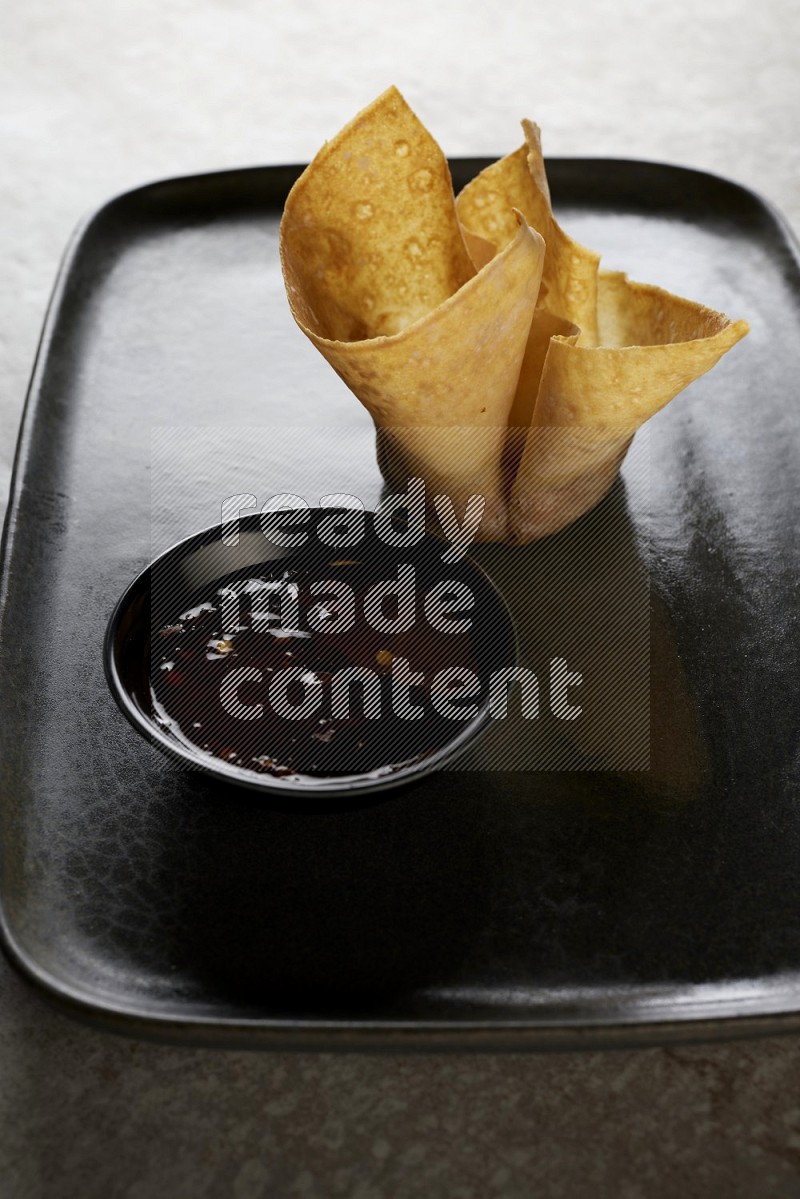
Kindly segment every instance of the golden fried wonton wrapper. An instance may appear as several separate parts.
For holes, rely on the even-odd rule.
[[[602,344],[594,349],[574,342],[574,338],[553,337],[547,349],[531,422],[511,491],[509,529],[512,539],[524,542],[559,530],[593,507],[611,487],[635,431],[690,383],[711,368],[749,330],[746,321],[731,322],[726,316],[653,286],[630,281],[622,272],[600,272],[598,278],[598,328]]]
[[[516,235],[476,275],[457,219],[447,163],[441,151],[395,89],[390,89],[323,148],[295,185],[287,200],[281,227],[281,257],[290,305],[299,325],[370,412],[382,436],[383,460],[389,477],[416,475],[463,507],[473,493],[485,497],[482,535],[493,538],[505,537],[506,507],[501,469],[503,445],[538,292],[544,255],[544,241],[513,213]],[[491,249],[480,238],[470,239],[474,254],[487,257]]]
[[[416,475],[459,508],[475,493],[486,499],[479,538],[525,542],[559,530],[589,510],[610,489],[635,429],[711,366],[749,330],[747,324],[614,272],[598,271],[599,256],[566,235],[553,216],[538,127],[523,121],[526,145],[482,171],[454,200],[446,157],[395,88],[390,88],[324,146],[290,191],[281,224],[281,258],[290,306],[295,320],[374,417],[381,467],[390,483]]]
[[[579,328],[579,345],[597,345],[597,280],[599,255],[571,239],[560,227],[553,216],[541,148],[539,128],[531,122],[523,121],[527,144],[489,166],[462,189],[456,201],[459,218],[466,229],[502,248],[514,234],[513,209],[519,210],[529,225],[544,236],[546,247],[539,307]]]
[[[452,296],[475,272],[457,219],[448,164],[441,150],[395,88],[390,88],[354,118],[333,140],[325,144],[291,190],[281,222],[281,255],[294,313],[302,327],[330,340],[353,341],[396,334]]]
[[[545,237],[546,250],[541,289],[511,413],[504,459],[505,478],[510,481],[508,537],[525,543],[563,528],[592,508],[610,489],[635,431],[686,386],[709,369],[749,330],[745,321],[732,322],[721,314],[652,286],[630,282],[623,273],[598,271],[599,256],[568,237],[553,218],[538,125],[523,120],[526,145],[487,167],[457,197],[457,211],[465,228],[502,248],[512,233],[510,215],[515,208]]]

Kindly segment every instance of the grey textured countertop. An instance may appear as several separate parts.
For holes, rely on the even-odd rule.
[[[558,9],[522,0],[483,7],[453,0],[407,0],[389,7],[363,0],[300,0],[292,5],[250,0],[61,0],[10,0],[5,9],[0,113],[3,153],[0,211],[5,286],[0,291],[0,495],[5,497],[22,401],[57,260],[78,217],[111,194],[152,178],[235,165],[303,160],[388,83],[395,81],[450,154],[500,154],[517,144],[517,119],[528,114],[544,127],[547,153],[638,157],[678,162],[731,176],[761,191],[800,225],[800,9],[781,0],[720,0],[712,6],[642,0],[577,0]],[[4,1199],[199,1199],[204,1196],[351,1196],[365,1199],[508,1196],[745,1197],[800,1196],[800,1037],[666,1050],[544,1056],[351,1057],[188,1051],[128,1042],[79,1027],[53,1012],[0,961],[0,1193]]]

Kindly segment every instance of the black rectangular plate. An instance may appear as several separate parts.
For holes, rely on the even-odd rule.
[[[233,423],[274,427],[274,452],[261,465],[264,496],[287,488],[311,499],[345,489],[373,502],[380,493],[370,421],[289,317],[277,257],[278,220],[297,167],[242,170],[157,183],[115,199],[85,224],[69,250],[46,322],[21,433],[4,553],[0,711],[2,762],[2,918],[6,949],[25,974],[72,1013],[116,1030],[205,1044],[323,1048],[520,1048],[642,1043],[800,1027],[800,689],[797,580],[800,459],[800,269],[792,235],[762,200],[732,183],[682,168],[626,161],[556,160],[549,164],[556,208],[571,233],[604,253],[604,263],[749,319],[753,330],[743,345],[652,422],[650,501],[629,495],[630,515],[658,602],[668,615],[699,722],[707,771],[691,796],[653,792],[642,773],[443,773],[364,810],[313,815],[267,811],[249,794],[220,789],[157,755],[127,726],[106,689],[101,662],[103,629],[119,593],[151,556],[150,426]],[[225,494],[225,446],[187,462],[175,445],[176,514],[163,502],[155,514],[156,541],[176,539],[218,519],[207,498]],[[485,163],[462,159],[452,164],[457,187]]]

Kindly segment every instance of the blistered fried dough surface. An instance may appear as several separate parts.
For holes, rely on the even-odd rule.
[[[600,271],[598,275],[598,318],[599,344],[604,347],[650,346],[693,341],[713,336],[731,326],[729,319],[723,314],[649,284],[630,280],[623,271]],[[732,344],[747,331],[746,321],[735,322],[742,330]]]
[[[308,328],[304,331],[370,412],[378,428],[389,434],[395,461],[409,474],[424,478],[435,489],[450,496],[455,505],[463,505],[474,492],[485,496],[484,535],[499,538],[505,536],[505,503],[501,473],[502,451],[539,287],[544,250],[543,239],[521,222],[515,238],[477,275],[427,317],[394,336],[353,342],[327,340]]]
[[[610,489],[635,430],[747,334],[748,324],[619,273],[598,270],[599,255],[569,238],[553,216],[538,126],[524,120],[525,145],[482,171],[454,201],[446,158],[396,90],[390,88],[323,148],[289,193],[281,227],[281,257],[290,305],[296,321],[372,415],[377,428],[380,466],[392,485],[416,474],[460,507],[475,493],[486,500],[480,537],[525,542],[555,532],[584,514]]]
[[[462,189],[457,199],[458,217],[466,228],[501,246],[514,234],[511,218],[514,207],[521,212],[530,226],[541,233],[546,243],[546,250],[539,307],[580,328],[579,344],[595,345],[597,341],[597,280],[599,256],[568,236],[553,217],[541,150],[538,127],[525,121],[526,144],[513,153],[493,163]]]
[[[732,322],[723,315],[649,285],[638,284],[615,272],[600,275],[600,334],[612,343],[589,349],[555,336],[549,343],[529,429],[510,497],[509,534],[522,543],[558,530],[592,507],[611,486],[635,431],[695,379],[710,370],[749,329],[745,321]]]
[[[349,341],[395,334],[434,310],[475,274],[458,221],[448,165],[444,154],[396,89],[390,88],[325,145],[294,186],[286,202],[281,229],[282,256],[294,309],[304,326],[327,339]]]

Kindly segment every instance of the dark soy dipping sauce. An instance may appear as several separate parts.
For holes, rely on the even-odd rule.
[[[170,735],[238,768],[282,778],[307,776],[317,778],[388,773],[434,752],[463,731],[468,721],[439,714],[431,702],[430,688],[435,675],[444,668],[467,667],[481,679],[481,693],[462,699],[465,705],[480,703],[489,688],[486,666],[476,651],[477,626],[487,596],[476,589],[470,630],[446,633],[430,626],[423,604],[430,587],[452,578],[474,583],[474,573],[462,564],[446,565],[437,557],[424,561],[412,557],[415,573],[413,626],[402,632],[381,632],[364,616],[364,598],[377,582],[398,577],[395,566],[382,559],[337,556],[329,550],[310,561],[271,560],[213,580],[152,631],[150,645],[152,715]],[[368,668],[376,674],[380,693],[379,718],[367,717],[364,687],[354,684],[348,688],[349,711],[345,717],[333,711],[333,676],[350,667]],[[270,699],[269,686],[277,671],[299,667],[307,678],[287,685],[286,702],[298,704],[321,691],[320,705],[298,720],[281,716]],[[421,718],[406,719],[395,710],[392,679],[402,658],[423,678],[407,688],[408,702],[424,710]],[[337,598],[318,585],[323,579],[341,581],[353,589],[355,620],[350,630],[322,632],[339,614]],[[242,668],[260,671],[260,679],[244,678],[235,686],[235,699],[252,714],[246,718],[227,711],[220,697],[224,679]],[[397,598],[386,597],[381,610],[391,620],[398,612]],[[281,618],[295,600],[293,628],[286,628]]]

